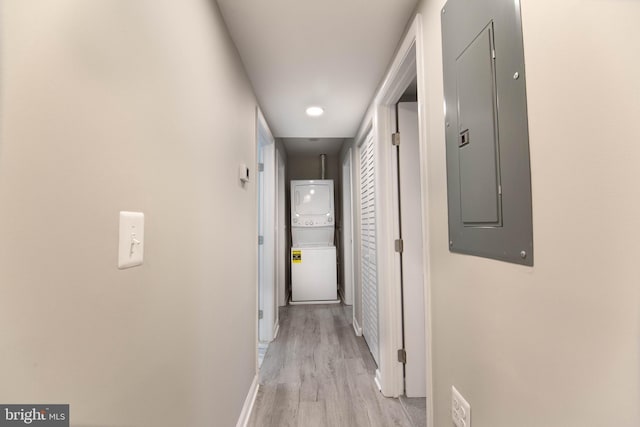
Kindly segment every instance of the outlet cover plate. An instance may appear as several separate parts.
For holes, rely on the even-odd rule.
[[[470,405],[458,391],[453,385],[452,388],[452,405],[451,410],[452,420],[457,427],[471,427]]]

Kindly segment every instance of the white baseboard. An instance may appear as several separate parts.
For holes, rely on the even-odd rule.
[[[240,416],[236,425],[236,427],[246,427],[249,421],[251,414],[257,395],[259,387],[259,376],[257,373],[254,378],[244,403]]]
[[[353,321],[353,326],[356,336],[362,336],[362,327],[360,327],[355,318],[354,316]]]
[[[277,338],[279,330],[279,323],[280,322],[276,323],[274,329],[274,333],[273,340],[275,340]]]
[[[307,301],[290,301],[289,304],[292,305],[300,305],[321,304],[337,304],[341,303],[341,299],[337,299],[335,300],[327,300]]]
[[[380,379],[381,374],[379,369],[376,369],[375,375],[374,377],[374,381],[377,387],[380,392],[382,391],[381,382],[381,377]]]

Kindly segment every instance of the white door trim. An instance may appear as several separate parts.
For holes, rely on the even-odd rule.
[[[398,214],[394,209],[393,194],[393,159],[391,142],[393,107],[413,78],[417,75],[418,83],[418,104],[420,159],[420,167],[422,202],[423,247],[427,253],[424,260],[426,354],[427,362],[427,427],[433,427],[433,393],[430,285],[430,268],[428,220],[428,180],[426,154],[427,133],[426,124],[426,108],[425,101],[427,97],[423,45],[422,16],[417,14],[407,32],[388,72],[375,98],[369,114],[373,116],[374,130],[378,142],[378,175],[379,219],[379,249],[378,254],[380,297],[380,375],[379,380],[382,393],[387,396],[397,397],[403,392],[402,366],[397,360],[397,352],[402,342],[400,285],[400,274],[393,243]],[[359,134],[364,132],[365,123]]]
[[[262,220],[263,250],[262,270],[259,278],[258,289],[259,294],[258,303],[258,308],[262,300],[263,320],[257,322],[259,326],[258,341],[269,342],[273,340],[278,329],[277,306],[276,269],[276,235],[275,231],[277,226],[276,209],[276,186],[277,178],[275,140],[261,111],[257,107],[256,114],[257,149],[262,151],[264,168],[263,173],[263,216]],[[260,170],[257,163],[255,171]]]
[[[284,306],[287,304],[286,283],[286,268],[289,258],[287,253],[286,238],[288,231],[286,204],[286,163],[282,147],[276,147],[276,155],[277,193],[276,197],[277,203],[276,209],[277,213],[276,219],[277,223],[276,235],[277,243],[276,268],[277,268],[277,296],[278,306]],[[278,320],[277,314],[275,319]],[[276,314],[278,313],[276,307]]]

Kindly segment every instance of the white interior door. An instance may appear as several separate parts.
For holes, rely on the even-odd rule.
[[[424,276],[423,272],[424,254],[422,242],[422,222],[419,139],[418,114],[418,106],[416,102],[398,102],[398,129],[400,133],[399,163],[400,229],[403,242],[402,263],[402,278],[403,302],[404,346],[407,355],[405,367],[405,390],[407,397],[426,397],[426,348],[425,333]]]
[[[354,281],[353,260],[353,229],[352,206],[352,152],[351,147],[344,158],[342,166],[342,220],[343,228],[342,239],[344,282],[342,290],[343,298],[345,305],[353,305],[353,285]]]
[[[379,365],[379,331],[378,298],[377,258],[376,241],[376,211],[375,204],[376,200],[375,183],[375,147],[373,135],[371,131],[360,148],[360,201],[361,205],[360,216],[361,248],[362,307],[363,313],[363,334],[375,361]]]

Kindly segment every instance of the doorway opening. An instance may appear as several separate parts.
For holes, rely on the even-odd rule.
[[[418,114],[417,80],[415,77],[395,105],[394,123],[395,163],[394,183],[398,222],[397,235],[401,243],[398,253],[398,268],[400,273],[401,311],[403,362],[403,393],[399,398],[415,425],[426,425],[426,363],[424,273],[424,258],[422,216],[422,199],[420,169],[419,127]]]
[[[381,279],[379,303],[380,347],[380,384],[383,395],[392,397],[411,396],[426,399],[421,411],[424,415],[422,425],[432,426],[432,376],[429,304],[430,297],[429,260],[426,250],[429,246],[427,207],[428,195],[426,150],[427,132],[424,100],[428,99],[423,83],[426,79],[423,53],[422,18],[418,13],[400,46],[388,73],[374,101],[374,125],[379,148],[380,179],[378,183],[380,200],[379,273]]]

